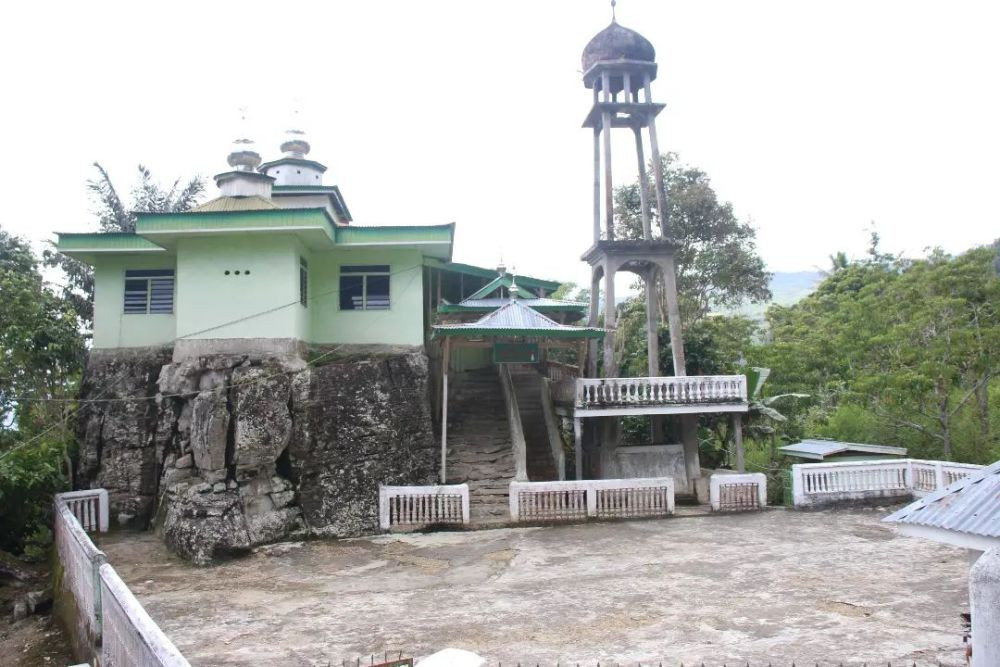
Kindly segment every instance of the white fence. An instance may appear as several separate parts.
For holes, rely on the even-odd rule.
[[[763,509],[767,504],[767,485],[766,476],[762,473],[752,473],[730,474],[721,473],[712,475],[710,479],[710,503],[713,511],[742,511]]]
[[[887,498],[903,498],[911,496],[920,496],[946,486],[983,468],[979,465],[909,459],[896,459],[876,461],[851,461],[809,464],[797,464],[792,466],[792,493],[794,506],[798,507],[831,504],[840,502]]]
[[[103,532],[108,528],[108,498],[105,489],[57,494],[55,498],[55,539],[57,556],[62,570],[61,588],[55,592],[58,597],[68,596],[75,612],[69,616],[79,619],[75,627],[67,628],[76,640],[74,644],[88,651],[104,667],[123,667],[135,665],[154,667],[191,667],[178,650],[154,623],[106,560],[105,554],[98,549],[87,535],[84,527]]]
[[[469,523],[469,489],[467,484],[453,485],[415,486],[379,486],[379,522],[381,530],[386,531],[396,526],[412,528],[436,524],[456,524],[461,525]]]
[[[674,480],[670,478],[629,479],[537,482],[511,482],[509,492],[510,520],[535,522],[546,521],[577,521],[592,518],[637,518],[667,516],[674,513]]]

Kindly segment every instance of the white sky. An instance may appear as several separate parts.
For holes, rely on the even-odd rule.
[[[0,29],[4,104],[0,105],[0,182],[5,193],[0,226],[39,241],[58,231],[90,231],[94,225],[84,186],[94,160],[101,160],[124,191],[140,161],[163,180],[224,171],[229,142],[238,135],[238,108],[247,105],[263,158],[272,160],[296,104],[318,160],[330,166],[325,183],[340,185],[357,224],[458,223],[455,260],[493,267],[501,255],[521,273],[587,282],[580,255],[590,243],[592,148],[589,131],[580,128],[591,98],[580,82],[580,51],[611,18],[606,0],[232,2],[8,3]],[[787,1],[619,0],[619,22],[643,33],[656,47],[660,71],[653,97],[669,105],[658,121],[660,144],[710,173],[717,191],[758,228],[759,250],[772,270],[812,269],[838,249],[860,256],[873,219],[888,250],[917,255],[934,244],[953,252],[1000,236],[1000,222],[994,200],[1000,176],[999,2],[888,0]],[[635,179],[631,139],[624,132],[616,146],[616,182]]]

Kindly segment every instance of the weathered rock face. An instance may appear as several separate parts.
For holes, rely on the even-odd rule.
[[[377,530],[377,485],[430,483],[438,470],[427,395],[427,359],[421,351],[348,359],[313,368],[298,359],[218,354],[171,364],[169,349],[95,354],[88,365],[82,398],[136,398],[128,401],[85,403],[79,421],[81,486],[108,488],[113,516],[119,523],[146,526],[152,519],[170,547],[199,564],[301,531],[343,537]]]
[[[427,358],[422,354],[408,354],[379,359],[329,364],[312,370],[308,386],[297,388],[302,393],[294,402],[296,430],[289,448],[293,477],[297,480],[302,510],[309,525],[316,533],[343,536],[373,532],[377,527],[377,493],[379,484],[432,484],[438,470],[438,455],[432,432],[427,383]]]

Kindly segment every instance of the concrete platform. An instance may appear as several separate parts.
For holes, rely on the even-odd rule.
[[[963,665],[960,613],[967,610],[967,560],[964,551],[902,536],[878,522],[885,511],[859,510],[796,512],[777,509],[762,513],[681,517],[650,521],[410,535],[271,545],[246,558],[209,568],[195,568],[169,555],[153,535],[115,534],[100,541],[109,558],[149,612],[194,665],[336,665],[388,651],[418,658],[450,646],[486,655],[489,664],[653,663],[758,664],[902,663]]]

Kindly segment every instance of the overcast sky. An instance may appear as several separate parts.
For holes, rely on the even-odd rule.
[[[580,50],[611,19],[607,0],[244,2],[8,3],[0,30],[4,100],[0,110],[2,227],[41,242],[55,231],[87,231],[95,228],[84,185],[97,159],[126,190],[140,161],[163,180],[223,172],[230,141],[239,133],[239,107],[248,106],[251,128],[264,159],[273,159],[296,106],[313,147],[310,157],[329,165],[325,183],[340,185],[357,224],[457,223],[455,260],[490,266],[503,257],[521,273],[586,282],[587,271],[578,258],[590,242],[592,157],[589,131],[580,128],[591,100],[580,80]],[[618,22],[643,33],[655,46],[660,69],[653,96],[668,105],[658,122],[661,147],[708,172],[718,193],[757,228],[759,249],[771,270],[806,270],[826,264],[835,250],[861,255],[873,220],[888,250],[920,255],[928,245],[958,251],[1000,236],[995,196],[1000,178],[1000,2],[888,0],[787,1],[619,0]],[[617,183],[636,178],[632,141],[626,135],[614,146]]]

